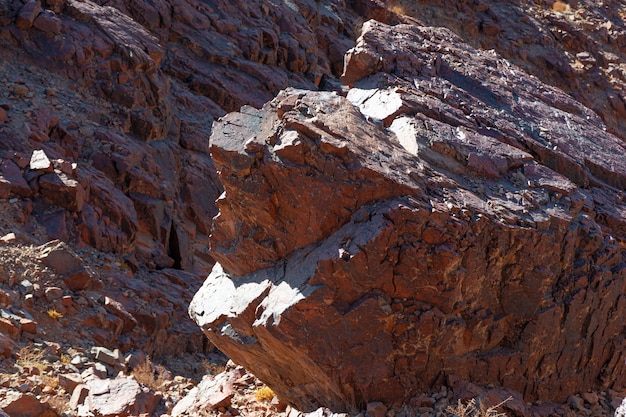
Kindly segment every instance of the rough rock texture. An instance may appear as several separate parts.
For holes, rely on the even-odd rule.
[[[626,85],[625,47],[626,43],[626,6],[625,2],[584,0],[566,1],[542,0],[497,1],[493,0],[463,1],[445,0],[425,0],[417,2],[410,0],[394,0],[387,2],[387,13],[378,15],[390,22],[413,20],[407,16],[417,19],[422,25],[447,27],[473,46],[486,50],[494,49],[508,60],[547,83],[563,90],[599,115],[610,132],[625,140],[626,118],[626,97],[623,90]]]
[[[29,393],[23,393],[12,391],[7,392],[3,392],[0,402],[0,409],[12,417],[54,417],[56,415],[47,404],[41,404],[35,396]]]
[[[246,104],[261,105],[283,88],[294,86],[316,89],[316,85],[335,84],[343,69],[342,55],[355,43],[358,16],[345,2],[301,0],[295,2],[170,0],[156,1],[0,0],[0,200],[0,236],[11,236],[15,239],[1,255],[11,257],[52,241],[63,241],[71,252],[81,248],[98,254],[111,267],[90,269],[90,264],[73,271],[55,271],[53,283],[41,276],[29,276],[29,298],[24,300],[24,309],[41,314],[52,308],[71,324],[49,336],[102,344],[125,351],[139,348],[153,357],[191,352],[206,352],[212,348],[186,313],[189,300],[214,263],[207,243],[216,211],[215,201],[223,191],[207,148],[213,119]],[[12,339],[0,337],[0,353],[7,357],[19,350]],[[2,307],[13,307],[22,316],[21,297],[14,297]],[[16,278],[4,277],[0,267],[0,284],[17,285]],[[51,285],[58,289],[43,296],[41,287]],[[60,290],[66,298],[65,305],[57,296]]]
[[[91,413],[105,417],[118,417],[133,416],[143,414],[150,414],[154,409],[158,401],[157,397],[146,389],[144,389],[132,378],[125,378],[105,379],[93,378],[86,383],[86,386],[89,391],[88,395],[84,398],[84,404],[78,404],[79,410],[81,406],[86,407]]]
[[[260,106],[287,85],[310,88],[333,81],[341,74],[343,53],[354,44],[357,15],[344,2],[304,0],[290,3],[175,0],[138,2],[57,0],[35,1],[6,0],[0,2],[0,43],[4,58],[0,72],[4,86],[0,100],[0,198],[18,198],[48,231],[49,238],[139,258],[139,265],[154,269],[171,267],[206,275],[214,264],[207,246],[212,218],[217,212],[214,202],[222,191],[208,152],[208,139],[214,118],[247,104]]]
[[[556,88],[548,86],[492,52],[473,49],[448,30],[409,25],[391,27],[370,20],[355,48],[346,55],[343,80],[352,87],[345,98],[334,93],[287,89],[260,110],[246,108],[215,123],[210,149],[226,193],[220,198],[211,243],[217,264],[190,306],[190,313],[215,345],[268,383],[281,398],[305,411],[324,405],[334,410],[358,411],[373,400],[389,404],[407,401],[434,384],[463,380],[499,385],[521,392],[526,400],[559,401],[590,388],[624,388],[626,375],[621,353],[626,339],[620,313],[626,308],[624,265],[626,163],[621,156],[625,147],[596,114]]]

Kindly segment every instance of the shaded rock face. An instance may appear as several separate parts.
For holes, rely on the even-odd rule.
[[[345,98],[334,93],[285,90],[260,110],[247,108],[218,120],[211,136],[211,153],[226,193],[220,198],[211,243],[217,264],[190,306],[190,314],[216,346],[269,384],[279,396],[304,411],[324,405],[336,410],[356,411],[373,401],[403,403],[436,383],[469,380],[484,384],[496,384],[521,392],[527,400],[557,401],[590,388],[624,388],[626,375],[621,354],[626,339],[620,313],[626,308],[624,270],[624,198],[626,164],[621,157],[623,142],[611,135],[597,115],[557,89],[548,86],[493,53],[473,49],[448,30],[408,25],[388,26],[370,20],[356,46],[346,56],[343,80],[352,87]]]
[[[345,2],[249,2],[176,0],[139,2],[58,0],[25,2],[17,0],[0,2],[0,43],[5,57],[0,70],[5,87],[0,103],[0,198],[17,198],[24,209],[24,219],[45,226],[48,237],[137,258],[140,265],[153,269],[174,268],[207,275],[214,262],[207,248],[212,218],[218,213],[214,202],[223,191],[208,151],[208,139],[214,118],[247,104],[260,106],[288,85],[312,89],[341,75],[343,54],[354,44],[357,15]],[[26,164],[34,153],[43,157],[34,164]]]

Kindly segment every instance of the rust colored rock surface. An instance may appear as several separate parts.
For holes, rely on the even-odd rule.
[[[190,306],[190,313],[217,347],[268,383],[280,397],[304,411],[324,405],[334,410],[358,411],[370,402],[401,403],[442,381],[468,380],[481,384],[496,384],[522,393],[526,400],[559,401],[586,389],[623,388],[626,383],[626,369],[620,355],[626,339],[619,313],[626,309],[624,264],[626,163],[621,156],[625,144],[607,131],[597,115],[562,92],[539,81],[491,52],[473,49],[448,30],[410,25],[388,26],[370,20],[355,48],[347,54],[344,79],[353,86],[345,97],[332,93],[286,90],[260,110],[246,108],[218,120],[209,143],[224,188],[211,242],[217,264]]]
[[[59,238],[73,244],[86,245],[102,251],[135,256],[140,264],[151,269],[172,267],[206,276],[214,262],[207,246],[216,209],[215,201],[223,191],[207,148],[213,120],[244,105],[261,106],[283,88],[291,86],[313,89],[324,80],[335,80],[341,74],[343,53],[353,46],[359,16],[346,4],[332,1],[312,2],[307,0],[278,5],[261,0],[250,2],[171,0],[163,2],[85,1],[63,0],[37,1],[0,3],[0,44],[7,58],[1,75],[7,73],[7,98],[11,104],[0,103],[0,176],[0,197],[35,200],[33,213],[46,229],[49,239]],[[46,158],[31,166],[14,166],[35,151]]]
[[[51,411],[48,404],[43,404],[30,393],[22,393],[14,391],[9,391],[7,392],[3,392],[3,396],[0,402],[0,409],[2,410],[12,417],[38,417],[44,415],[52,415],[57,414]]]

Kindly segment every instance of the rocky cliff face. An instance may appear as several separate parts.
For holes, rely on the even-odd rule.
[[[623,387],[623,330],[619,322],[623,306],[624,163],[621,157],[626,116],[624,51],[626,6],[621,2],[561,1],[247,1],[150,0],[146,1],[0,0],[0,196],[3,213],[0,226],[6,269],[0,276],[4,307],[18,323],[31,311],[45,319],[46,308],[54,307],[66,315],[57,336],[77,333],[125,351],[140,347],[157,356],[207,350],[197,329],[180,316],[190,294],[210,272],[190,311],[212,342],[267,381],[284,399],[306,410],[323,403],[339,410],[358,409],[365,401],[405,402],[428,386],[464,380],[502,385],[522,392],[527,399],[556,400],[588,388]],[[44,269],[34,255],[57,239],[67,243],[91,272],[75,276],[45,269],[17,291],[19,272]],[[19,340],[3,337],[7,357]],[[28,269],[14,253],[28,253]]]
[[[340,75],[343,53],[352,46],[352,27],[357,15],[341,3],[304,2],[276,8],[261,3],[175,1],[169,2],[109,2],[69,1],[0,1],[0,41],[3,46],[5,83],[2,135],[4,194],[43,201],[60,209],[51,237],[85,243],[97,249],[133,255],[150,268],[173,267],[204,274],[213,266],[207,243],[212,218],[217,212],[214,202],[222,190],[207,149],[212,120],[246,104],[261,106],[283,87],[292,86],[315,89],[324,76]],[[26,165],[33,150],[42,149],[52,162],[49,175],[40,182],[38,171]],[[76,166],[61,171],[60,164]]]
[[[264,3],[183,1],[107,2],[52,0],[40,1],[0,0],[0,195],[0,233],[4,268],[0,268],[0,292],[7,295],[0,304],[2,315],[9,314],[17,330],[3,340],[3,358],[19,352],[21,319],[39,323],[41,329],[32,339],[59,340],[88,351],[93,344],[129,352],[139,349],[153,357],[210,351],[212,347],[186,313],[192,295],[214,265],[207,242],[217,210],[215,202],[223,190],[207,147],[213,119],[246,104],[260,106],[288,86],[316,89],[316,84],[328,84],[341,74],[343,53],[354,44],[357,14],[343,2],[295,2],[274,7]],[[65,242],[85,272],[74,280],[48,269],[35,257],[26,262],[16,254],[35,254],[57,240]],[[44,328],[49,308],[66,317]],[[54,288],[55,297],[46,296],[48,288]]]
[[[623,141],[611,134],[599,116],[557,88],[543,83],[492,51],[476,50],[448,30],[409,24],[390,26],[372,20],[364,25],[362,37],[346,56],[342,80],[351,87],[346,95],[289,89],[259,110],[247,108],[219,119],[211,136],[211,152],[225,190],[210,242],[217,263],[189,310],[214,344],[270,384],[280,396],[304,410],[323,405],[336,409],[357,410],[370,401],[405,402],[437,382],[463,380],[504,386],[522,392],[527,399],[560,401],[590,387],[623,387],[626,373],[620,357],[625,335],[618,312],[624,311],[624,190],[626,175]]]

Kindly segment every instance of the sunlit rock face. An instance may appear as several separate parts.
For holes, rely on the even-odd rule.
[[[219,349],[266,381],[279,396],[304,411],[324,405],[336,410],[357,411],[369,402],[401,403],[435,384],[456,379],[501,385],[520,392],[528,399],[559,401],[588,388],[622,387],[624,383],[624,331],[621,314],[626,306],[623,239],[625,232],[623,190],[626,178],[623,143],[607,132],[598,116],[559,90],[545,85],[491,52],[475,50],[447,30],[405,25],[392,27],[368,21],[356,46],[346,55],[344,81],[351,87],[346,97],[333,93],[287,89],[259,110],[245,108],[216,122],[209,146],[225,192],[220,199],[211,237],[212,254],[218,263],[190,305],[190,314]]]

